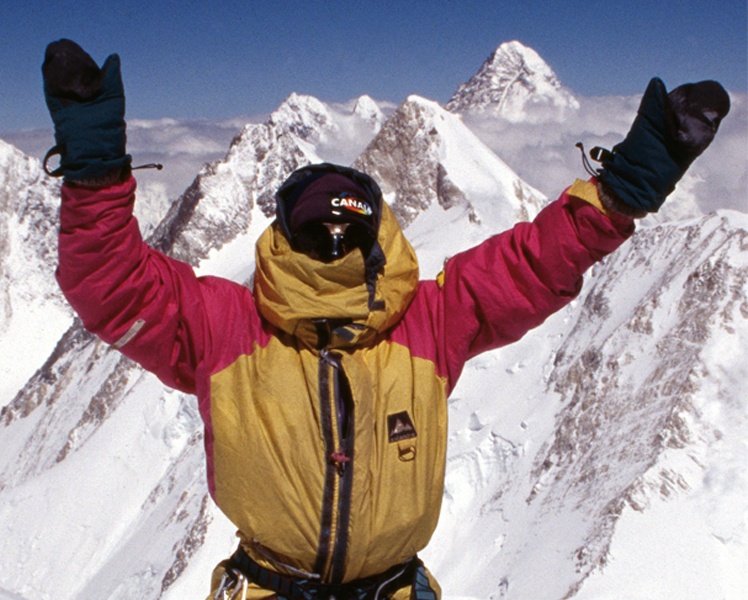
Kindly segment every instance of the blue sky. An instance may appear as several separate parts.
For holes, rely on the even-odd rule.
[[[602,2],[596,1],[401,1],[243,1],[201,2],[186,0],[109,2],[88,0],[62,1],[10,0],[0,12],[0,132],[51,126],[41,95],[40,67],[46,43],[65,36],[79,42],[100,64],[110,52],[121,54],[129,117],[219,119],[270,112],[292,91],[313,95],[325,101],[344,101],[364,93],[398,103],[412,93],[445,103],[460,83],[468,79],[501,42],[516,39],[535,49],[577,95],[640,94],[653,74],[662,77],[670,88],[689,80],[717,79],[732,91],[745,92],[748,85],[748,3],[744,0],[707,0]]]

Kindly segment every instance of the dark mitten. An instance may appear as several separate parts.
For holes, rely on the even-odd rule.
[[[115,54],[109,56],[101,69],[81,47],[70,40],[63,39],[48,45],[42,69],[45,99],[54,124],[56,145],[48,154],[44,164],[52,154],[60,154],[60,167],[50,174],[63,176],[68,181],[98,181],[124,177],[129,174],[131,158],[126,152],[125,98],[120,71],[119,57]]]
[[[650,82],[639,107],[637,116],[627,136],[602,161],[603,167],[599,177],[604,196],[611,199],[616,210],[635,216],[657,211],[691,164],[711,143],[722,120],[730,110],[729,95],[719,83],[710,81],[682,85],[667,95],[664,83],[655,77]]]

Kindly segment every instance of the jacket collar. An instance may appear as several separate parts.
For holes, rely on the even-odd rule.
[[[331,263],[322,263],[292,249],[278,219],[262,235],[257,243],[254,293],[260,312],[269,322],[313,348],[341,348],[365,345],[399,321],[414,296],[418,283],[418,267],[415,252],[403,235],[392,211],[383,202],[380,207],[380,222],[377,247],[381,253],[378,267],[373,272],[361,252],[357,250]]]

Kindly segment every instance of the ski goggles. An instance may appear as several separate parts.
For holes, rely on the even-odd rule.
[[[324,263],[328,263],[338,259],[359,247],[365,256],[373,245],[374,237],[370,229],[362,224],[342,222],[338,223],[318,222],[312,222],[302,226],[293,235],[292,244],[294,249]]]

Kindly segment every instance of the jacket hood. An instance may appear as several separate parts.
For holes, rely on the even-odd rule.
[[[399,320],[415,294],[419,275],[415,252],[402,233],[394,215],[383,200],[380,188],[368,175],[350,168],[326,163],[300,168],[289,177],[276,194],[276,220],[259,238],[256,249],[255,297],[261,314],[274,325],[314,347],[347,347],[365,344]],[[370,194],[377,237],[371,251],[365,255],[358,249],[330,263],[323,263],[291,248],[288,219],[293,203],[305,186],[324,173],[339,173],[349,177]]]

